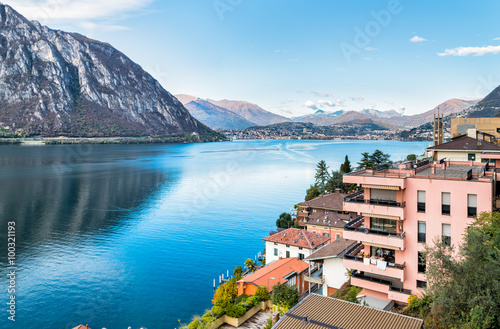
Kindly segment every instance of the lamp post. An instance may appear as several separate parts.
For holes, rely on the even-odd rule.
[[[267,281],[267,288],[269,292],[269,280],[272,279],[273,279],[274,281],[275,277],[269,277]]]

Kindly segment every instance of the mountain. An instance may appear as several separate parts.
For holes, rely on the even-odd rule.
[[[34,21],[29,21],[9,6],[0,4],[0,128],[21,132],[28,135],[89,137],[96,136],[133,136],[196,133],[201,134],[212,131],[191,116],[181,103],[167,91],[148,73],[122,53],[106,43],[91,39],[79,34],[53,30]]]
[[[196,99],[184,105],[192,115],[212,129],[244,129],[255,125],[255,123],[249,121],[235,113],[225,108],[220,107],[202,99]]]
[[[487,117],[491,117],[500,116],[500,86],[496,88],[482,100],[469,110],[466,116],[472,118]]]
[[[254,123],[251,125],[260,126],[283,122],[287,122],[291,121],[290,119],[270,112],[263,109],[257,105],[245,101],[223,100],[218,101],[210,99],[203,100],[212,104],[220,108],[224,108],[242,118]],[[200,98],[193,96],[184,94],[180,94],[175,96],[185,105],[192,101],[198,100]],[[228,129],[240,129],[238,128],[225,128]]]
[[[364,114],[372,115],[376,117],[387,118],[397,117],[402,116],[402,113],[398,112],[395,110],[380,111],[375,109],[364,109],[360,111],[360,112]]]
[[[308,120],[312,119],[319,118],[331,118],[336,117],[344,113],[343,109],[338,111],[333,112],[329,112],[321,110],[318,110],[312,114],[305,115],[297,117],[291,119],[295,122],[311,122]]]

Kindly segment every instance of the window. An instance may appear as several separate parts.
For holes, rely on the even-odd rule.
[[[397,234],[397,221],[395,220],[383,218],[372,217],[370,220],[370,227],[372,230],[391,233]]]
[[[341,235],[342,234],[337,233],[336,236],[337,241],[339,238],[340,240]]]
[[[286,258],[290,258],[290,251],[286,251]]]
[[[415,282],[417,282],[416,286],[418,287],[416,288],[425,289],[427,288],[427,282],[425,281],[418,280]]]
[[[391,262],[395,263],[395,251],[391,249],[388,249],[379,247],[371,246],[370,249],[370,254],[373,256],[381,257],[384,261]]]
[[[426,262],[425,257],[423,252],[418,252],[418,272],[421,273],[425,273],[426,269]]]
[[[451,199],[450,194],[449,192],[442,192],[442,215],[450,215],[450,197]]]
[[[317,234],[317,231],[313,230],[312,232],[313,234]]]
[[[299,253],[299,259],[302,260],[304,259],[305,255],[301,253]]]
[[[442,238],[444,245],[449,246],[451,245],[451,225],[449,224],[442,224]]]
[[[287,248],[291,246],[290,245],[286,245]]]
[[[468,161],[475,161],[476,157],[475,153],[469,153],[468,156]]]
[[[476,216],[477,212],[477,195],[473,194],[468,194],[468,208],[467,215],[468,217],[472,217]]]
[[[274,256],[278,256],[278,249],[276,248],[274,248]]]
[[[276,243],[274,243],[274,245],[279,245]]]
[[[420,212],[425,212],[425,191],[418,191],[418,196],[417,211]]]
[[[300,247],[297,249],[302,250],[303,250],[303,247]]]
[[[321,234],[325,237],[329,237],[329,233],[327,232],[323,232],[323,234]]]
[[[425,243],[426,241],[426,223],[424,222],[418,222],[418,242],[421,243]]]

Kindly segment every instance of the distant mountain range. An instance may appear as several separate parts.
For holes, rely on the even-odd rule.
[[[125,55],[110,45],[79,34],[53,30],[35,21],[29,21],[9,6],[0,4],[0,130],[29,135],[85,137],[99,137],[161,135],[192,133],[215,133],[190,115],[181,103],[167,91],[149,74]]]
[[[318,125],[324,125],[326,126],[334,124],[345,123],[360,120],[370,120],[374,122],[390,125],[394,127],[405,128],[415,127],[432,121],[434,114],[438,112],[447,115],[458,113],[478,103],[478,100],[469,100],[451,99],[442,103],[433,109],[420,114],[408,116],[403,115],[395,110],[383,111],[372,109],[367,109],[360,111],[349,111],[341,110],[333,112],[318,111],[310,115],[293,118],[294,122],[309,122]]]
[[[220,100],[202,99],[190,95],[180,94],[175,96],[190,112],[193,116],[208,126],[214,129],[244,129],[253,126],[264,126],[272,124],[291,121],[291,119],[272,113],[261,108],[258,105],[243,101],[227,100]]]
[[[500,86],[496,88],[482,100],[474,106],[468,111],[466,116],[474,118],[483,117],[496,117],[500,116]]]

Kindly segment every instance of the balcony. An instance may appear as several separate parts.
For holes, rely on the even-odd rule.
[[[392,233],[380,231],[372,230],[364,227],[364,216],[359,216],[344,226],[343,238],[348,239],[359,241],[365,244],[385,246],[391,249],[405,250],[405,233]]]
[[[386,276],[396,279],[402,282],[404,281],[404,273],[405,263],[401,264],[393,262],[384,262],[380,260],[373,259],[356,256],[363,244],[357,244],[352,248],[344,255],[344,259],[343,264],[345,268],[357,270],[359,272],[361,272]],[[383,264],[379,264],[379,262],[383,262]]]
[[[304,275],[304,280],[308,282],[315,283],[319,285],[323,285],[325,281],[325,280],[322,274],[322,270],[321,270],[318,268],[316,268],[310,275],[308,274]]]
[[[376,185],[395,186],[405,190],[406,186],[406,177],[410,177],[411,173],[405,170],[397,170],[393,169],[377,170],[378,169],[371,170],[367,169],[343,175],[343,182],[346,184],[369,185]]]
[[[407,298],[411,295],[411,291],[403,288],[395,287],[391,281],[369,276],[367,276],[363,273],[355,271],[352,276],[351,281],[352,285],[379,292],[387,294],[389,300],[394,300],[403,303],[407,303]]]
[[[400,219],[404,219],[405,202],[399,202],[388,200],[374,200],[364,199],[364,191],[360,191],[353,194],[349,195],[344,198],[344,210],[353,212],[371,214],[384,216],[397,217]]]

